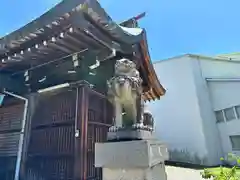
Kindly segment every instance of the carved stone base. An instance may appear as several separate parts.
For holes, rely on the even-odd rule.
[[[162,143],[155,139],[156,140],[147,140],[127,141],[117,142],[95,143],[95,167],[103,167],[103,180],[163,180],[167,180],[165,169],[164,161],[168,159],[168,152],[166,146]]]
[[[107,136],[107,140],[110,141],[119,141],[136,140],[147,140],[154,139],[153,132],[151,131],[139,129],[129,128],[125,129],[121,129],[114,132],[108,132]]]

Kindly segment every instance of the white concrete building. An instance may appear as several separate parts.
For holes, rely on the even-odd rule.
[[[156,101],[148,104],[149,108],[152,112],[155,119],[156,129],[157,136],[168,144],[172,160],[179,161],[188,162],[196,164],[215,165],[220,164],[220,158],[226,156],[229,152],[240,153],[240,61],[235,58],[231,60],[227,57],[208,57],[189,54],[156,62],[154,65],[156,72],[162,84],[167,90],[166,95],[160,101]]]

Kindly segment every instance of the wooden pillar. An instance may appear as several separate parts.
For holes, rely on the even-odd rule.
[[[74,167],[74,180],[86,180],[87,178],[87,140],[88,120],[88,89],[84,86],[82,86],[77,88],[76,96],[76,109],[75,130],[75,157],[74,162],[75,160]]]
[[[25,131],[23,145],[23,149],[22,160],[20,170],[20,179],[25,179],[27,170],[26,167],[27,159],[28,149],[31,133],[31,126],[32,118],[35,112],[36,106],[37,108],[39,98],[39,94],[35,93],[34,93],[27,95],[28,101],[28,109],[26,123],[25,127]]]

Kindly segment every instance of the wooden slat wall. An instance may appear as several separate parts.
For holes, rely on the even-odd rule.
[[[73,91],[69,92],[68,91],[52,96],[43,96],[39,98],[39,101],[32,119],[31,128],[31,133],[29,145],[27,154],[28,153],[26,169],[26,173],[27,179],[39,178],[40,179],[71,179],[73,174],[74,147],[74,132],[75,110],[75,106],[76,92]]]
[[[22,121],[23,117],[24,103],[23,103],[16,101],[17,102],[13,104],[8,106],[4,106],[0,108],[0,168],[1,166],[0,175],[0,179],[8,180],[12,180],[14,175],[16,163],[20,134]]]
[[[53,96],[44,96],[40,98],[32,120],[30,141],[28,149],[25,176],[23,179],[28,180],[74,180],[101,179],[101,169],[96,169],[94,166],[94,146],[95,142],[105,141],[108,129],[112,122],[111,106],[105,97],[93,91],[89,87],[83,86],[78,88],[78,95],[76,90],[69,91],[65,91]],[[79,136],[75,136],[75,130],[79,130]],[[77,104],[77,112],[76,109],[76,102]]]

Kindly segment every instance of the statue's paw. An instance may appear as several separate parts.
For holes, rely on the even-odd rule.
[[[149,131],[149,127],[146,125],[144,125],[143,129]]]
[[[154,129],[153,127],[147,127],[149,128],[149,132],[150,130],[151,132],[155,130]]]
[[[153,132],[152,131],[154,130],[153,127],[147,126],[145,126],[145,130]]]
[[[109,128],[109,132],[116,132],[117,131],[117,127],[116,126],[112,126]]]
[[[136,123],[135,125],[134,123],[132,127],[135,129],[144,129],[144,124],[142,123]]]
[[[109,132],[115,132],[121,129],[121,127],[113,126],[112,125],[109,129]]]
[[[149,131],[153,131],[154,130],[153,127],[148,126],[140,123],[137,123],[133,125],[132,128],[137,129],[145,130]]]

